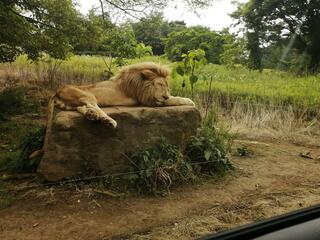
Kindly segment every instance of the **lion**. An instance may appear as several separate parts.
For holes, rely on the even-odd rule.
[[[191,99],[187,98],[171,96],[168,82],[170,73],[167,67],[151,62],[147,62],[130,65],[123,68],[113,77],[109,80],[100,82],[94,84],[78,86],[68,85],[62,87],[50,98],[46,133],[42,149],[35,151],[29,156],[31,159],[42,155],[49,145],[48,141],[51,134],[54,109],[56,107],[62,110],[72,110],[77,111],[83,115],[86,119],[94,121],[99,121],[106,124],[112,128],[117,128],[117,122],[104,112],[100,107],[121,106],[146,106],[153,107],[164,106],[195,105]]]
[[[194,106],[194,102],[190,99],[181,97],[175,97],[170,95],[170,91],[168,83],[170,73],[167,67],[151,62],[145,62],[127,66],[123,68],[113,77],[109,80],[100,82],[94,84],[81,86],[67,85],[58,90],[51,99],[49,105],[49,115],[51,115],[54,107],[64,110],[76,110],[89,120],[102,122],[113,128],[117,128],[117,122],[104,112],[100,107],[121,106],[147,106],[151,107],[162,106],[170,106],[189,105]]]

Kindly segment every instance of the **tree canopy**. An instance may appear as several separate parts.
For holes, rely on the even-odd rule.
[[[115,26],[111,22],[110,16],[114,15],[118,12],[136,18],[140,18],[146,14],[151,13],[154,9],[166,7],[170,1],[160,0],[129,0],[125,1],[109,0],[100,0],[100,15],[91,11],[87,17],[81,15],[75,8],[75,3],[71,0],[5,0],[0,2],[0,62],[8,62],[13,61],[20,54],[25,53],[31,59],[37,59],[42,53],[46,53],[55,58],[65,59],[70,51],[74,49],[75,51],[90,50],[95,51],[105,48],[104,44],[111,33],[118,33],[121,29],[115,30]],[[155,50],[160,53],[164,51],[158,40],[162,37],[161,33],[156,40],[148,37],[144,31],[145,43],[147,44],[152,43]],[[191,8],[200,8],[208,5],[212,1],[206,0],[187,0],[187,5]]]
[[[169,59],[176,61],[180,61],[182,54],[187,54],[189,50],[196,49],[201,49],[205,51],[205,55],[208,62],[220,64],[220,54],[222,53],[223,49],[224,40],[221,34],[210,30],[209,28],[198,26],[186,28],[180,31],[171,32],[166,40],[165,47],[165,52]]]
[[[164,40],[168,35],[169,33],[183,29],[187,26],[183,21],[178,21],[168,22],[164,17],[162,13],[154,13],[149,16],[142,18],[138,21],[132,23],[133,31],[134,29],[135,36],[138,42],[142,42],[147,45],[151,46],[155,55],[159,55],[164,54],[164,49],[165,47]]]
[[[78,27],[75,20],[78,16],[71,0],[66,0],[62,1],[58,0],[8,0],[0,2],[0,20],[1,24],[0,31],[0,62],[4,62],[13,61],[18,54],[25,53],[32,59],[38,58],[41,52],[47,53],[56,58],[65,58],[71,47],[69,40]]]
[[[320,58],[320,33],[319,29],[320,23],[320,1],[316,0],[251,0],[247,3],[238,5],[238,10],[232,15],[244,24],[247,30],[248,48],[250,51],[249,61],[251,61],[250,66],[256,69],[260,69],[262,56],[261,48],[271,44],[275,44],[284,46],[284,55],[280,58],[285,59],[288,52],[293,49],[300,53],[309,56],[309,60],[307,64],[309,71],[314,72],[319,70]]]

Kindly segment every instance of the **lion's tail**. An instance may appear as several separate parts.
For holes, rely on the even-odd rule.
[[[43,155],[45,151],[45,149],[48,145],[49,137],[51,135],[53,118],[54,113],[55,103],[57,96],[56,94],[49,99],[48,108],[48,113],[46,130],[43,144],[42,149],[37,150],[30,154],[29,158],[32,159]]]
[[[48,110],[47,123],[45,135],[44,142],[42,150],[44,152],[45,149],[48,144],[49,138],[51,134],[52,130],[53,117],[54,115],[55,102],[57,98],[57,94],[54,94],[50,99],[48,105]]]

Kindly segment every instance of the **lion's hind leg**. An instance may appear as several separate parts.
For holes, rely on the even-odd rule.
[[[110,117],[98,106],[96,97],[91,93],[73,86],[65,86],[57,92],[57,95],[64,105],[64,109],[68,109],[68,107],[72,108],[72,109],[76,110],[89,120],[94,121],[101,121],[107,124],[111,127],[115,128],[117,125],[116,121]]]

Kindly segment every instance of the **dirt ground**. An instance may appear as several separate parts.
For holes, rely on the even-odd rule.
[[[200,184],[184,186],[173,190],[169,196],[161,197],[150,197],[132,196],[112,197],[99,194],[94,194],[88,189],[66,186],[54,187],[44,187],[33,189],[19,193],[10,206],[0,211],[0,240],[15,239],[35,240],[42,239],[90,239],[94,240],[111,239],[194,239],[212,232],[219,231],[250,222],[257,221],[272,216],[320,203],[320,146],[306,147],[280,142],[258,142],[243,140],[235,140],[235,146],[245,146],[251,151],[251,155],[243,157],[232,156],[236,169],[231,175],[218,180],[211,180]],[[35,183],[28,183],[24,180],[20,183],[14,183],[13,188]],[[309,150],[312,159],[299,156]]]

